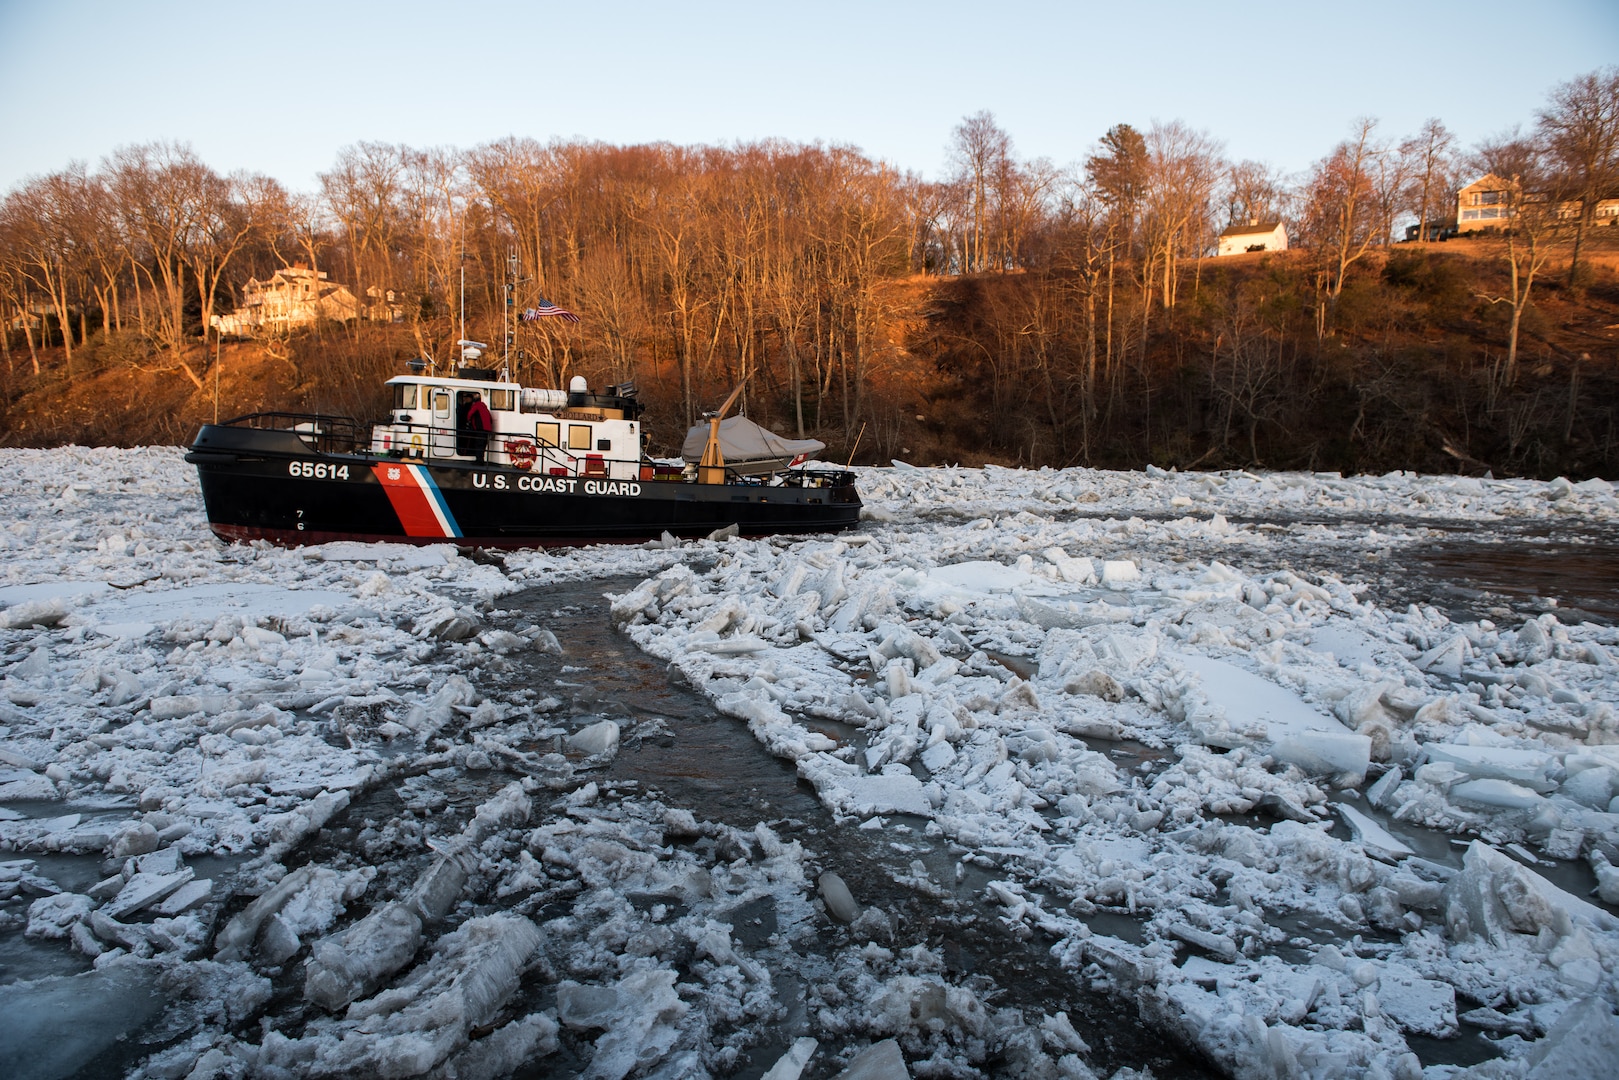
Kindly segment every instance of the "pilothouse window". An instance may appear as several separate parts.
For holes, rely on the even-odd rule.
[[[417,408],[418,394],[418,384],[395,384],[394,405],[395,409],[409,410]]]
[[[590,450],[592,443],[592,429],[590,425],[569,425],[568,448],[574,450]]]
[[[509,390],[494,390],[489,392],[489,407],[495,411],[513,411],[515,407],[515,391]]]

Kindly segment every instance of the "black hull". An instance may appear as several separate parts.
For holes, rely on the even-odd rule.
[[[678,480],[618,480],[581,476],[543,476],[508,466],[316,451],[294,432],[204,426],[185,459],[197,467],[210,528],[225,541],[263,540],[293,546],[345,540],[506,548],[642,542],[669,534],[684,538],[702,537],[733,524],[742,535],[803,534],[845,530],[858,524],[861,504],[849,473],[824,486],[772,486],[758,483],[696,484]]]

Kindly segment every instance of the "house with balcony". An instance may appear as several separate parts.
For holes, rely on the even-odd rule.
[[[1465,233],[1507,228],[1511,215],[1511,182],[1492,174],[1486,174],[1458,191],[1456,233]],[[1593,210],[1592,224],[1596,226],[1610,226],[1619,221],[1619,198],[1599,199]],[[1555,205],[1555,216],[1559,222],[1573,225],[1580,215],[1580,200],[1568,199]],[[1530,191],[1524,194],[1522,202],[1526,205],[1546,206],[1547,195]]]
[[[1509,217],[1510,183],[1492,173],[1488,173],[1459,190],[1457,198],[1456,232],[1461,234],[1504,227]]]

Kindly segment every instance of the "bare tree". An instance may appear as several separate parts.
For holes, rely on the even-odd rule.
[[[1328,263],[1327,289],[1333,301],[1341,294],[1347,269],[1362,257],[1377,237],[1375,163],[1388,149],[1373,137],[1377,121],[1370,118],[1356,120],[1352,135],[1316,165],[1309,180],[1306,215],[1312,237]]]
[[[1598,200],[1611,196],[1619,185],[1619,67],[1610,66],[1577,77],[1552,89],[1550,105],[1539,113],[1538,129],[1553,164],[1564,173],[1569,196],[1579,201],[1568,281],[1575,282],[1584,234],[1590,227]]]
[[[1282,219],[1288,198],[1285,178],[1279,169],[1261,162],[1245,160],[1227,168],[1225,190],[1227,223],[1233,225],[1254,224]]]
[[[1503,296],[1482,296],[1491,303],[1509,303],[1508,349],[1502,379],[1503,385],[1510,386],[1516,381],[1518,342],[1522,316],[1529,304],[1535,277],[1548,263],[1561,239],[1561,204],[1568,192],[1559,186],[1561,175],[1552,169],[1548,148],[1531,138],[1522,137],[1515,131],[1480,144],[1473,159],[1479,169],[1500,181],[1506,221],[1503,258],[1509,270],[1509,292]]]
[[[992,190],[999,187],[998,180],[1009,166],[1012,153],[1011,137],[996,124],[992,113],[984,110],[963,120],[954,130],[950,153],[956,176],[966,187],[970,198],[971,229],[965,268],[966,272],[978,272],[984,269],[988,260],[987,253],[994,211],[990,202]]]
[[[1177,120],[1166,123],[1155,122],[1145,138],[1148,153],[1143,202],[1148,241],[1148,263],[1155,261],[1161,276],[1160,297],[1165,308],[1176,306],[1179,264],[1182,255],[1202,250],[1196,241],[1204,234],[1214,192],[1224,170],[1220,144],[1205,132],[1194,130]]]
[[[1386,150],[1372,157],[1369,167],[1375,219],[1372,243],[1386,247],[1393,239],[1395,221],[1404,211],[1413,173],[1413,162],[1405,155]]]
[[[1438,118],[1429,118],[1417,134],[1403,141],[1398,151],[1405,162],[1410,185],[1411,207],[1417,215],[1419,241],[1436,239],[1429,211],[1438,211],[1446,205],[1442,198],[1447,192],[1447,182],[1451,169],[1455,138]]]
[[[367,287],[398,288],[394,263],[398,240],[406,229],[404,198],[405,175],[412,152],[406,147],[373,142],[364,142],[343,148],[332,170],[319,175],[323,197],[345,238],[356,295],[364,295]],[[311,269],[317,269],[311,250]]]
[[[67,231],[59,199],[62,192],[61,173],[51,177],[34,178],[7,198],[3,209],[9,246],[15,256],[14,267],[25,288],[25,293],[42,292],[49,301],[50,310],[56,313],[71,370],[72,349],[66,262],[73,255],[72,238]],[[31,313],[24,299],[24,319],[31,324]]]
[[[280,184],[268,176],[239,173],[227,179],[211,173],[198,184],[197,228],[195,237],[184,256],[195,280],[202,311],[201,339],[206,348],[213,309],[228,267],[247,244],[287,213],[287,196]]]
[[[128,243],[144,250],[144,257],[132,256],[131,263],[152,287],[159,300],[156,324],[158,340],[168,349],[175,364],[202,390],[204,384],[182,355],[187,333],[185,310],[187,259],[206,228],[204,208],[209,202],[204,190],[219,179],[185,144],[161,142],[121,148],[113,153],[110,184]]]

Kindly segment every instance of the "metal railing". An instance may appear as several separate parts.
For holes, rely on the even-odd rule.
[[[285,431],[296,434],[313,449],[321,453],[349,454],[363,451],[368,447],[370,439],[368,426],[360,423],[351,417],[320,414],[270,411],[248,414],[221,421],[219,426]]]
[[[584,477],[609,477],[616,462],[622,468],[624,461],[588,451],[572,452],[557,446],[541,442],[532,436],[514,432],[492,432],[485,446],[484,458],[487,463],[527,469],[541,475],[562,475]],[[370,446],[372,452],[391,456],[424,459],[464,459],[474,455],[473,435],[462,429],[404,422],[379,425]]]

